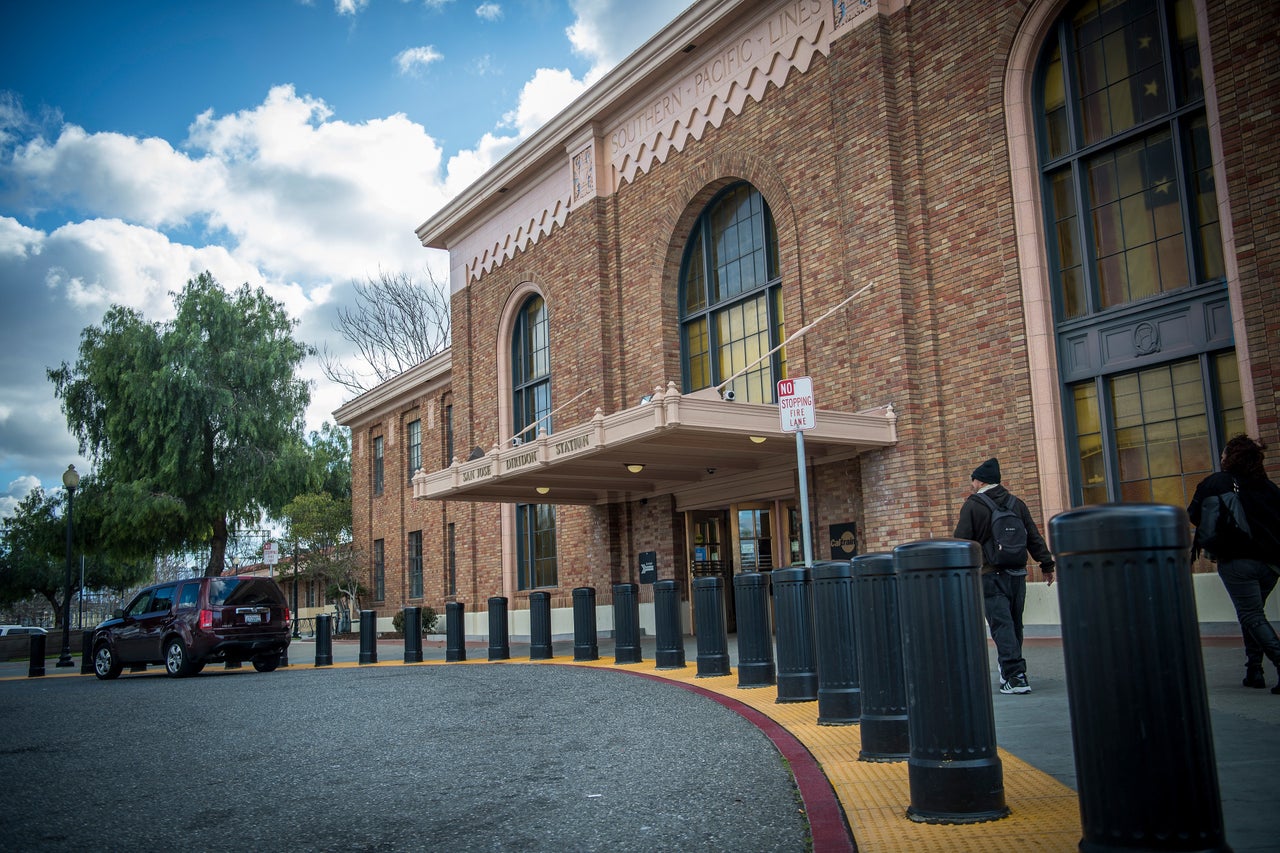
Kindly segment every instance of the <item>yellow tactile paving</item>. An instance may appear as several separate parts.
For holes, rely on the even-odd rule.
[[[882,763],[859,761],[860,731],[858,726],[818,726],[816,702],[778,704],[776,688],[738,689],[736,675],[697,679],[695,665],[673,670],[658,670],[653,662],[617,665],[610,661],[576,662],[564,657],[544,662],[621,669],[686,683],[732,698],[761,712],[787,729],[810,751],[832,785],[854,835],[859,853],[896,853],[902,851],[929,853],[1024,851],[1058,851],[1076,853],[1082,834],[1077,793],[1048,775],[1000,749],[1006,800],[1012,814],[999,820],[970,825],[938,825],[917,823],[904,816],[911,799],[906,762]]]

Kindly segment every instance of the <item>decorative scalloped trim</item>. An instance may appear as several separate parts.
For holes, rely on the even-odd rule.
[[[618,162],[611,162],[616,178],[615,191],[676,153],[682,152],[689,142],[700,140],[708,127],[717,129],[728,115],[739,115],[749,100],[762,101],[770,83],[781,89],[793,72],[805,74],[816,55],[829,56],[831,34],[828,18],[818,23],[811,40],[802,32],[796,35],[787,54],[781,47],[769,56],[767,69],[756,67],[750,70],[745,84],[733,80],[724,96],[713,94],[704,106],[692,106],[680,117],[673,118],[656,130],[646,142],[642,142],[634,155],[623,155]],[[473,256],[465,266],[467,283],[474,282],[539,241],[565,222],[572,207],[573,195],[572,168],[568,184],[549,206],[538,214],[519,220],[504,238],[495,240]]]
[[[705,108],[691,107],[685,119],[677,118],[655,133],[649,142],[642,143],[634,157],[625,154],[619,162],[614,163],[619,188],[666,159],[673,152],[680,152],[690,140],[700,140],[707,127],[718,128],[726,116],[740,114],[749,98],[757,102],[762,101],[770,82],[781,89],[793,71],[803,74],[807,71],[815,54],[829,55],[829,47],[825,22],[819,26],[812,43],[799,34],[795,39],[790,56],[784,56],[780,50],[772,56],[767,73],[759,68],[751,69],[746,86],[734,81],[724,99],[714,95]]]

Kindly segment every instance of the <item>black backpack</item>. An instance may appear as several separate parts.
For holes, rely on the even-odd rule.
[[[991,510],[990,534],[982,543],[986,562],[999,569],[1018,569],[1025,568],[1028,557],[1028,532],[1017,509],[1017,499],[1011,494],[1007,497],[1006,505],[1002,506],[983,492],[975,496],[982,500]]]

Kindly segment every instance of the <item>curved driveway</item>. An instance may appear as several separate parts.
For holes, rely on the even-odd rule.
[[[790,772],[765,734],[736,713],[674,685],[621,673],[560,666],[458,665],[283,670],[270,674],[209,668],[200,677],[175,681],[149,672],[105,683],[89,677],[0,682],[0,776],[6,780],[6,807],[0,811],[0,850],[275,850],[626,851],[697,850],[804,851],[809,831]]]

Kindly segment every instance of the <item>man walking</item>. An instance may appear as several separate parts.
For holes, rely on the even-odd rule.
[[[1025,504],[1002,486],[998,459],[992,457],[976,468],[971,475],[972,494],[967,497],[961,509],[954,537],[979,542],[983,551],[982,577],[985,614],[991,635],[996,645],[1001,679],[1000,692],[1006,694],[1025,694],[1031,691],[1022,654],[1023,624],[1028,554],[1038,562],[1049,586],[1054,582],[1055,563]]]

